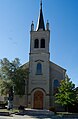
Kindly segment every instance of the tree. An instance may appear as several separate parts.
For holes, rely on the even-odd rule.
[[[76,85],[71,82],[73,81],[69,81],[71,80],[67,77],[69,76],[66,76],[66,79],[61,81],[60,86],[58,89],[58,93],[55,95],[56,99],[56,101],[55,102],[62,105],[62,106],[66,106],[67,108],[67,112],[68,110],[68,106],[69,104],[74,105],[74,103],[76,99],[75,86]]]
[[[6,97],[9,93],[10,89],[13,85],[13,84],[12,80],[8,80],[0,79],[0,94],[2,95],[6,95]]]
[[[8,109],[13,108],[13,100],[14,92],[20,96],[24,95],[25,91],[25,81],[28,77],[28,70],[25,70],[21,65],[20,67],[20,62],[18,58],[16,58],[11,62],[6,58],[2,58],[4,59],[0,61],[0,91],[1,95],[7,95],[8,93]]]
[[[78,86],[76,89],[76,98],[78,102]]]
[[[14,86],[15,94],[17,94],[21,96],[25,94],[25,82],[27,78],[28,80],[28,74],[29,76],[28,70],[24,69],[21,67],[17,69],[15,73],[15,76],[13,82],[14,82]]]
[[[7,89],[6,90],[6,91],[11,89],[11,87],[14,87],[15,94],[22,95],[24,94],[25,82],[25,81],[28,77],[28,70],[22,69],[24,68],[20,66],[20,62],[18,58],[16,58],[11,62],[6,58],[2,58],[4,59],[0,61],[0,78],[2,79],[1,82],[0,88],[2,88],[0,89],[3,94],[5,93],[5,90],[2,89]]]
[[[10,62],[7,58],[2,58],[4,59],[0,61],[0,76],[1,78],[6,80],[10,79],[13,80],[14,76],[14,75],[16,71],[20,66],[20,62],[18,58],[15,58],[14,61]]]

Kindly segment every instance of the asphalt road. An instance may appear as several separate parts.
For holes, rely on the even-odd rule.
[[[55,115],[51,112],[47,110],[28,110],[30,109],[26,110],[24,111],[26,112],[22,113],[12,114],[10,118],[10,116],[0,116],[0,119],[57,119],[57,118],[53,118],[53,115],[55,117]]]
[[[13,114],[10,116],[0,116],[0,119],[78,119],[78,118],[69,118],[59,117],[55,115],[51,112],[47,110],[31,110],[27,109],[24,113]]]
[[[0,119],[78,119],[78,118],[65,118],[53,116],[54,117],[43,117],[45,116],[38,117],[28,116],[24,115],[26,116],[18,116],[8,117],[0,116]]]

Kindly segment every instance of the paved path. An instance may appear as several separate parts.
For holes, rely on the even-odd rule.
[[[37,118],[35,117],[29,116],[23,115],[25,116],[16,116],[16,115],[12,117],[8,117],[0,116],[0,119],[78,119],[78,118],[59,118],[55,116],[48,118],[50,117],[46,117],[46,118],[43,116]]]
[[[31,110],[27,109],[24,114],[20,113],[22,114],[16,114],[18,115],[13,114],[11,117],[7,116],[0,116],[0,119],[78,119],[78,118],[64,118],[56,116],[51,112],[47,110]]]

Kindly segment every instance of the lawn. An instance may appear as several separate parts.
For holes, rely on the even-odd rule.
[[[19,112],[19,110],[17,109],[9,109],[11,110],[4,109],[0,109],[0,112],[4,112],[15,113]]]

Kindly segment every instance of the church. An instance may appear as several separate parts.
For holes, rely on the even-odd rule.
[[[40,7],[40,11],[38,19],[38,21],[36,29],[34,29],[34,25],[33,21],[31,25],[30,36],[30,47],[29,60],[30,61],[23,65],[24,70],[25,69],[28,69],[29,71],[29,78],[25,80],[25,95],[20,99],[16,96],[14,100],[15,100],[16,103],[14,104],[19,104],[19,103],[27,107],[37,109],[49,109],[51,107],[56,107],[58,110],[59,106],[60,105],[56,105],[55,102],[55,96],[54,96],[57,91],[58,86],[60,85],[60,81],[64,79],[65,79],[66,71],[65,69],[59,66],[51,61],[50,60],[49,43],[50,45],[50,32],[49,23],[47,20],[46,27],[45,26],[42,7],[42,2],[41,0]],[[17,99],[18,101],[18,102],[16,101]]]

